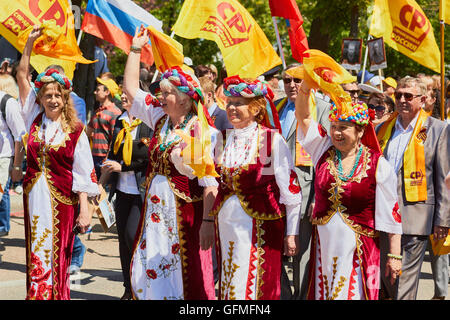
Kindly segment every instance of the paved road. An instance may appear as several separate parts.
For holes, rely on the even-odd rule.
[[[89,235],[81,235],[81,239],[87,249],[80,275],[71,277],[71,298],[75,300],[117,300],[123,295],[122,277],[119,256],[117,233],[115,227],[111,228],[110,232],[104,233],[98,220],[95,216],[93,220],[94,225],[93,232]],[[11,195],[11,229],[8,236],[0,238],[0,254],[2,258],[0,265],[0,300],[22,300],[25,296],[25,253],[22,197],[17,195]],[[418,299],[427,300],[433,296],[434,288],[428,254],[422,270],[419,286]]]

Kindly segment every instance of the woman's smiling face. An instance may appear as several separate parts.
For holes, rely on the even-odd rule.
[[[54,82],[46,85],[42,90],[43,90],[41,94],[39,94],[39,99],[40,103],[44,109],[47,117],[51,119],[57,119],[62,113],[64,106],[64,101],[63,94],[58,83]]]
[[[331,140],[333,144],[339,151],[343,152],[347,152],[356,147],[362,137],[364,131],[358,131],[355,124],[351,122],[343,121],[332,121],[330,127],[330,132]]]
[[[226,110],[228,119],[235,129],[239,129],[244,128],[251,124],[251,123],[255,121],[255,117],[249,108],[248,99],[241,97],[228,97],[227,100]]]

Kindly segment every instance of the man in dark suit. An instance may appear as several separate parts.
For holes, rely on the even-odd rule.
[[[285,71],[298,66],[300,66],[299,62],[290,65],[282,72],[282,76],[286,98],[275,101],[275,105],[278,111],[283,136],[286,140],[296,165],[295,170],[297,174],[301,188],[302,194],[302,203],[300,211],[299,240],[299,252],[296,256],[292,257],[292,264],[287,256],[283,257],[283,264],[281,282],[281,300],[302,300],[306,299],[308,281],[309,257],[310,257],[309,250],[311,237],[312,227],[309,217],[314,207],[314,169],[309,157],[296,140],[297,121],[295,115],[295,102],[300,85],[302,80],[293,78]],[[330,104],[316,96],[317,118],[316,120],[329,131],[330,124],[328,119]],[[292,292],[287,270],[292,271],[294,292]]]
[[[381,277],[387,297],[400,300],[412,300],[416,299],[420,273],[429,237],[432,233],[436,239],[441,239],[447,236],[450,225],[449,199],[444,180],[449,171],[450,129],[446,123],[428,115],[422,109],[426,99],[426,87],[420,79],[409,77],[405,77],[399,81],[395,92],[396,112],[391,118],[377,127],[378,137],[385,156],[398,174],[398,193],[403,233],[401,242],[402,248],[402,257],[396,257],[402,260],[402,274],[394,284],[390,283],[383,270],[381,270]],[[380,236],[381,266],[386,266],[386,260],[396,258],[389,255],[386,236],[382,233]]]
[[[232,127],[227,118],[226,111],[221,109],[216,103],[214,94],[215,92],[215,86],[208,76],[204,76],[199,79],[202,90],[204,94],[205,100],[205,105],[208,110],[210,116],[213,121],[216,128],[220,131],[233,128]]]

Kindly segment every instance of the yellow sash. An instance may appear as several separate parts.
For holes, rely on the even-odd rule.
[[[403,156],[404,180],[406,199],[409,202],[427,201],[427,190],[425,164],[424,143],[427,137],[425,128],[422,128],[425,121],[429,116],[425,111],[421,109],[413,132],[410,141],[409,141]],[[392,116],[387,121],[382,124],[377,136],[382,152],[383,152],[392,133],[392,131],[397,119],[398,113],[394,112]]]
[[[124,140],[123,153],[123,160],[128,167],[131,163],[132,149],[132,138],[131,133],[142,121],[136,118],[130,126],[126,120],[127,119],[123,119],[122,122],[123,127],[118,134],[114,144],[114,154],[117,154],[118,151],[123,140]]]
[[[304,149],[300,143],[296,140],[296,147],[295,166],[312,166],[313,164],[310,156]],[[314,120],[317,120],[317,114],[315,96],[312,90],[309,97],[309,103],[310,107],[311,115]],[[279,115],[281,111],[286,105],[288,100],[287,97],[278,102],[276,108]],[[296,133],[298,129],[298,122],[297,124]]]

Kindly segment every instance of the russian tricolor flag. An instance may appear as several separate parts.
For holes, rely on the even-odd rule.
[[[84,17],[81,29],[85,32],[89,33],[97,37],[105,40],[121,49],[127,53],[129,52],[133,36],[137,28],[142,25],[145,27],[151,25],[156,29],[162,32],[162,22],[142,8],[130,0],[89,0]],[[141,56],[141,61],[147,64],[152,65],[154,61],[150,43],[143,48]]]

